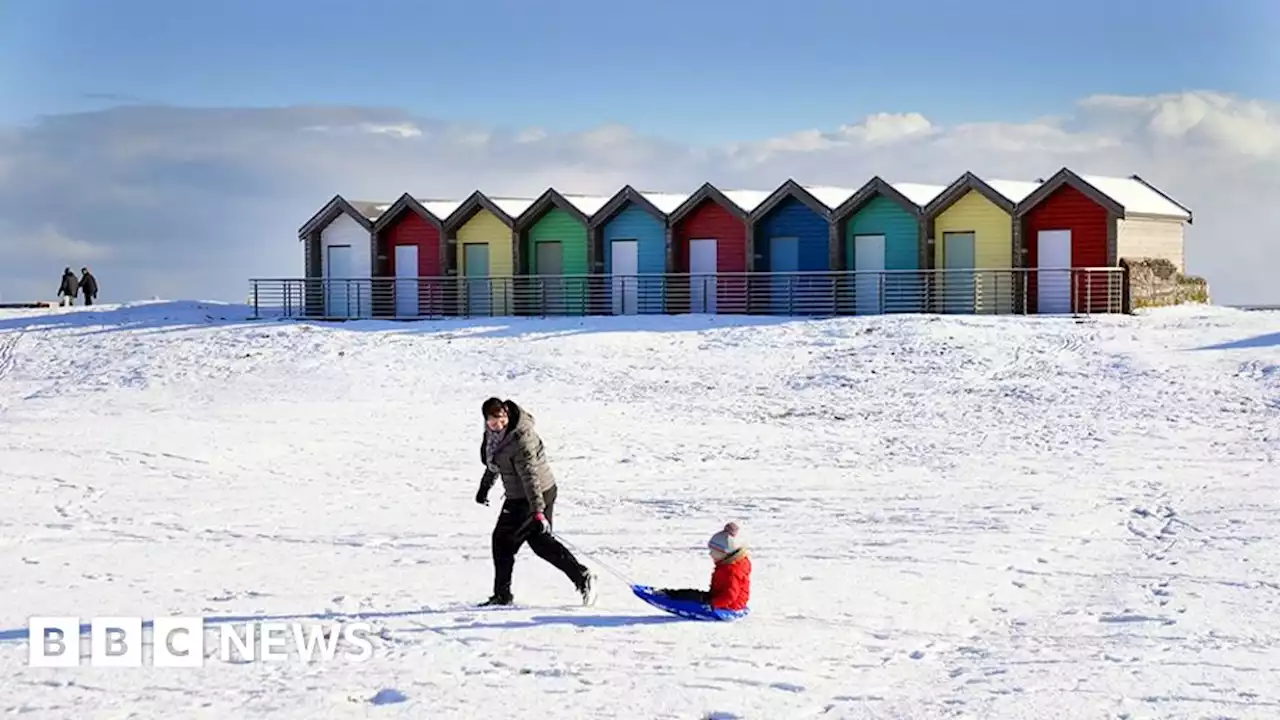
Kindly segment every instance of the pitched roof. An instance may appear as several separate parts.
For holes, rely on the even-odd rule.
[[[732,190],[721,190],[721,193],[731,202],[747,214],[751,213],[773,194],[773,190],[766,191],[739,189]]]
[[[832,210],[840,206],[858,192],[858,188],[850,188],[831,186],[805,186],[800,186],[821,203]]]
[[[378,201],[371,201],[351,200],[347,202],[358,212],[363,216],[372,222],[376,220],[386,209],[390,207],[391,203],[385,203]]]
[[[1037,189],[1042,184],[1037,182],[997,179],[985,179],[986,184],[1016,205]]]
[[[537,198],[512,197],[490,196],[485,195],[489,200],[511,218],[517,218],[535,202]]]
[[[930,203],[940,195],[948,187],[941,185],[910,183],[896,183],[890,182],[890,186],[914,203],[922,208]]]
[[[571,194],[562,194],[561,196],[580,211],[584,215],[589,219],[602,209],[610,200],[612,196],[579,195]]]
[[[419,201],[427,210],[437,217],[443,220],[452,215],[461,205],[466,200],[423,199]]]
[[[649,191],[639,190],[639,194],[662,212],[668,215],[673,212],[691,196],[696,192],[696,190],[685,192],[667,192]]]
[[[1192,215],[1189,209],[1176,202],[1137,176],[1123,177],[1116,177],[1092,175],[1079,175],[1080,178],[1123,207],[1126,213],[1168,217],[1191,221]]]
[[[1174,218],[1191,222],[1192,212],[1138,176],[1120,177],[1093,175],[1075,175],[1099,193],[1124,208],[1125,213]],[[994,191],[1015,205],[1023,203],[1045,180],[1029,181],[980,178]],[[906,182],[887,183],[911,202],[923,208],[939,197],[949,186]],[[857,194],[860,189],[825,185],[799,185],[821,204],[834,211]],[[664,215],[671,215],[700,189],[682,192],[639,190],[635,191]],[[775,192],[770,190],[735,189],[718,191],[747,216],[758,208]],[[561,193],[562,197],[590,219],[602,210],[615,196],[568,194]],[[538,199],[530,197],[485,197],[511,218],[518,218]],[[467,199],[434,199],[417,199],[423,207],[440,219],[449,218]],[[395,203],[378,201],[347,201],[351,208],[373,223]]]

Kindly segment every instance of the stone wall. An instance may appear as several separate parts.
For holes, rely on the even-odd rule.
[[[1187,303],[1210,303],[1208,284],[1203,278],[1180,274],[1173,263],[1164,258],[1126,258],[1121,260],[1121,265],[1129,267],[1129,290],[1132,309],[1176,305]]]

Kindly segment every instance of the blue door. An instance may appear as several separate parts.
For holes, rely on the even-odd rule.
[[[976,279],[973,270],[975,266],[975,236],[973,232],[945,232],[944,237],[944,267],[946,271],[943,275],[941,284],[943,313],[971,314],[975,311]]]
[[[770,239],[770,271],[774,273],[794,273],[799,271],[799,239],[795,237],[775,237]],[[803,298],[798,284],[799,276],[792,275],[781,277],[775,276],[772,281],[771,313],[776,314],[790,314],[794,305],[803,305]]]
[[[464,244],[464,270],[467,302],[466,315],[491,315],[493,310],[493,296],[489,274],[489,247],[486,243]]]

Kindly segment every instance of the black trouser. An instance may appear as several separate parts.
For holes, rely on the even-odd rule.
[[[511,585],[515,556],[526,541],[537,556],[564,572],[579,589],[585,581],[587,570],[554,536],[544,533],[532,523],[522,528],[531,518],[531,507],[525,498],[508,498],[504,502],[492,534],[492,551],[495,570],[494,585],[494,595],[503,598],[511,596]],[[557,490],[554,486],[543,493],[545,508],[543,513],[549,525],[553,523],[553,509]]]
[[[709,604],[710,600],[710,595],[709,591],[697,589],[689,589],[664,589],[661,591],[666,597],[677,600],[687,600]]]

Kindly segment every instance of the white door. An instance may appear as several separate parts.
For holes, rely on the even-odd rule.
[[[1037,312],[1048,314],[1065,314],[1071,312],[1071,249],[1072,239],[1070,230],[1050,230],[1037,232],[1037,270],[1036,274],[1037,294]]]
[[[352,279],[354,263],[352,245],[329,245],[326,249],[326,265],[325,269],[326,289],[326,301],[325,316],[330,317],[356,317],[362,309],[356,307],[361,296],[356,285],[356,280]]]
[[[611,244],[611,256],[610,256],[612,280],[612,313],[617,315],[638,313],[638,240],[613,240]]]
[[[716,305],[717,239],[695,239],[689,241],[689,261],[691,304],[691,313],[715,313]]]
[[[396,282],[395,299],[395,313],[397,317],[415,317],[420,314],[419,303],[420,294],[418,285],[419,269],[418,265],[419,255],[419,247],[415,245],[396,245],[395,250],[394,261]]]
[[[884,235],[858,235],[854,237],[855,302],[855,315],[880,314],[884,312],[885,282],[885,247],[886,241]]]

